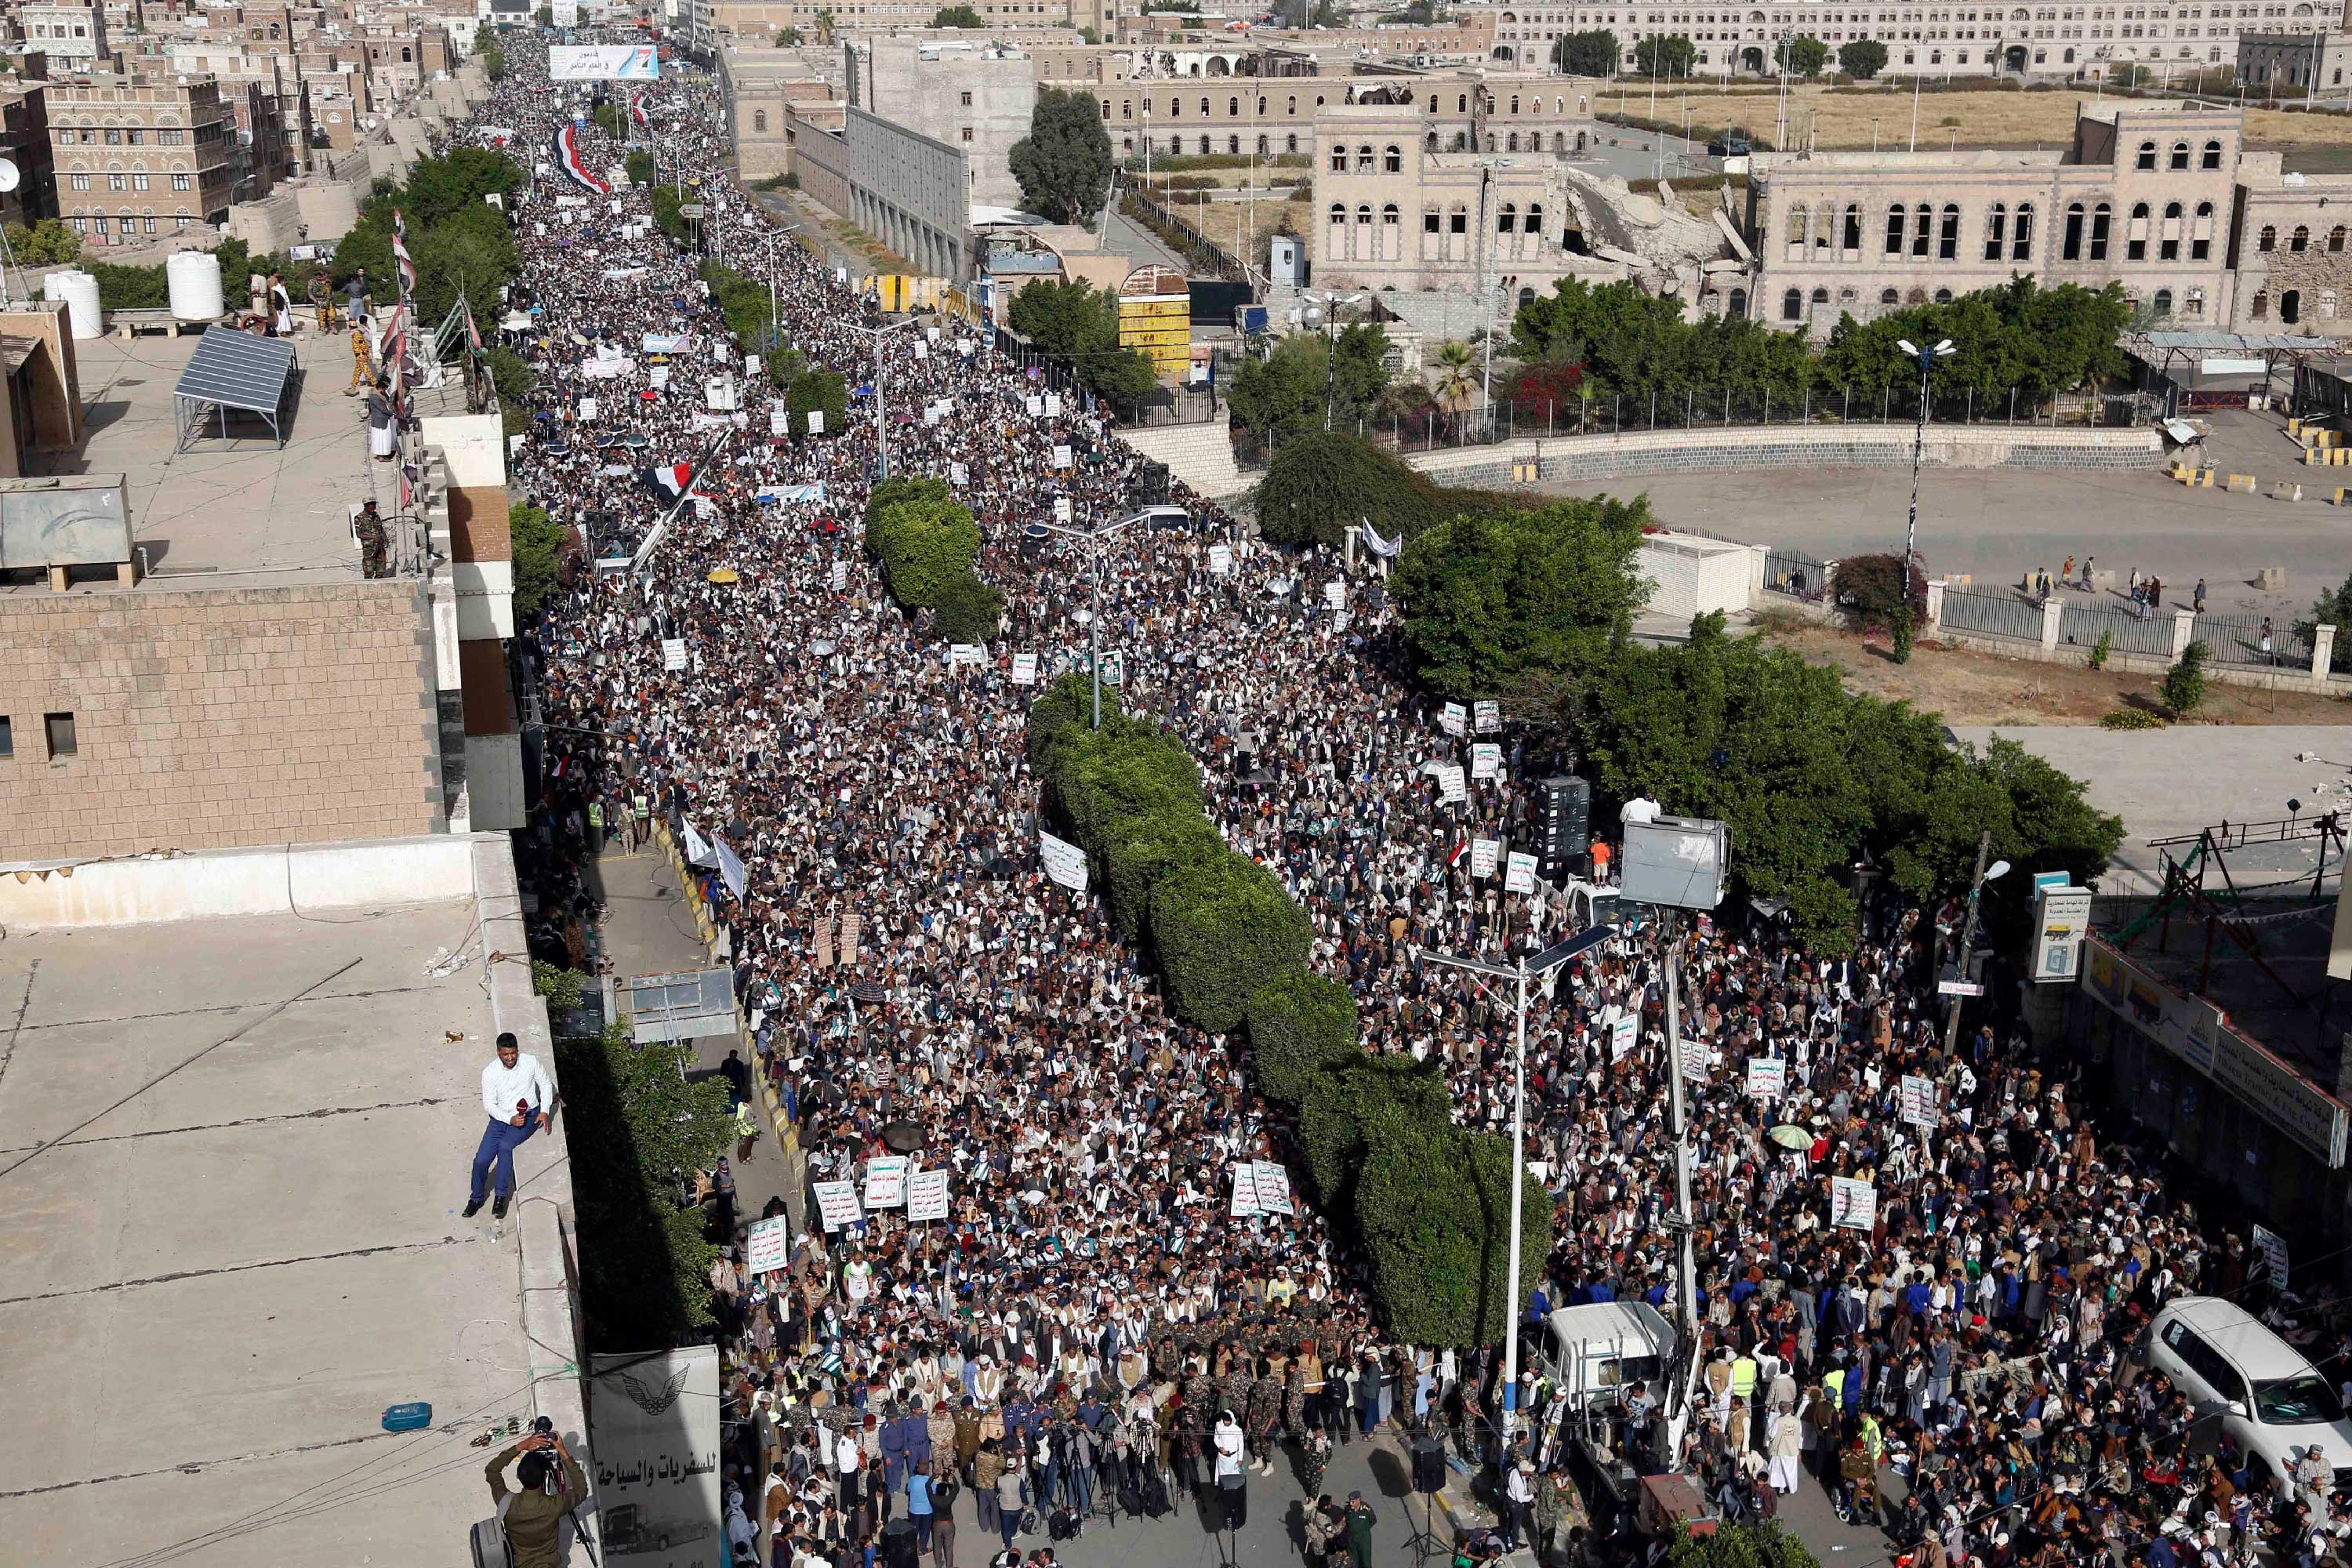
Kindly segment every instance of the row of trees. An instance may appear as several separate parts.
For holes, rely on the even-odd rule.
[[[1199,766],[1181,742],[1152,720],[1109,710],[1095,730],[1087,681],[1073,675],[1046,690],[1028,713],[1028,755],[1053,817],[1087,854],[1120,934],[1155,954],[1171,1013],[1211,1034],[1247,1033],[1258,1090],[1296,1113],[1307,1175],[1326,1218],[1352,1227],[1371,1266],[1374,1295],[1391,1334],[1422,1344],[1491,1343],[1506,1330],[1511,1312],[1506,1282],[1510,1160],[1503,1140],[1454,1127],[1442,1070],[1406,1056],[1368,1057],[1359,1045],[1357,1006],[1346,985],[1309,972],[1310,922],[1266,868],[1230,848],[1207,817]],[[1526,1230],[1517,1298],[1524,1299],[1549,1249],[1549,1202],[1532,1180],[1524,1195]]]
[[[1552,732],[1580,753],[1598,790],[1620,801],[1648,795],[1678,814],[1722,819],[1731,826],[1735,869],[1750,893],[1782,901],[1803,939],[1826,952],[1846,952],[1855,931],[1856,902],[1842,873],[1857,863],[1876,867],[1902,891],[1923,900],[1968,885],[1980,832],[1991,831],[1995,854],[2029,872],[2063,869],[2077,885],[2101,869],[2121,838],[2121,822],[2087,804],[2081,783],[1998,737],[1981,752],[1948,745],[1936,716],[1844,689],[1836,671],[1753,638],[1731,639],[1719,615],[1698,618],[1686,645],[1648,648],[1630,640],[1631,616],[1648,591],[1633,572],[1647,504],[1598,497],[1507,516],[1466,516],[1424,531],[1406,547],[1392,583],[1413,672],[1434,692],[1457,700],[1501,696],[1515,716]],[[1989,890],[1988,917],[1997,931],[2021,931],[2029,874]]]
[[[1649,295],[1629,281],[1594,286],[1571,278],[1517,310],[1512,326],[1512,353],[1521,363],[1511,390],[1517,404],[1572,370],[1576,396],[1601,399],[1615,395],[1681,408],[1688,398],[1705,409],[1729,401],[1739,408],[1797,407],[1805,400],[1905,391],[1916,385],[1916,363],[1897,343],[1953,341],[1955,352],[1936,364],[1930,395],[1937,407],[1955,411],[1972,396],[1978,408],[1990,408],[2014,391],[2034,403],[2121,373],[2126,364],[2116,341],[2132,311],[2118,285],[2091,290],[2070,283],[2048,289],[2022,278],[1940,304],[1916,304],[1864,322],[1844,315],[1818,353],[1801,337],[1746,318],[1710,316],[1686,322],[1677,301]]]
[[[1591,29],[1565,35],[1553,45],[1552,62],[1570,74],[1605,78],[1616,75],[1623,47],[1615,34],[1608,29]],[[1693,75],[1697,55],[1696,46],[1687,35],[1652,35],[1640,37],[1633,47],[1635,68],[1642,77],[1686,79]],[[1790,74],[1808,79],[1821,74],[1832,56],[1829,45],[1811,35],[1800,35],[1774,47],[1775,68],[1784,64]],[[1869,79],[1884,69],[1889,58],[1886,45],[1875,39],[1856,38],[1841,45],[1835,53],[1840,71],[1857,79]]]
[[[878,560],[892,596],[908,611],[932,610],[936,633],[948,643],[984,644],[995,635],[1003,603],[1002,594],[981,580],[973,569],[982,542],[978,525],[944,481],[932,478],[894,477],[873,488],[865,514],[866,547]]]

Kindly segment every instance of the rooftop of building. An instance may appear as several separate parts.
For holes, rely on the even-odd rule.
[[[121,1562],[157,1552],[195,1568],[271,1563],[455,1561],[487,1502],[476,1436],[513,1415],[529,1426],[533,1377],[571,1353],[536,1351],[524,1331],[516,1236],[498,1244],[456,1213],[483,1118],[478,1083],[495,1031],[485,987],[475,898],[47,933],[16,930],[0,948],[0,989],[9,999],[0,1094],[0,1395],[12,1414],[0,1433],[0,1535],[20,1563]],[[517,1154],[524,1195],[570,1194],[545,1134]],[[379,1425],[386,1406],[429,1401],[434,1429],[391,1435]],[[444,949],[470,951],[471,963],[436,976]]]
[[[352,539],[348,508],[373,494],[359,399],[339,396],[351,363],[348,334],[305,332],[294,339],[299,378],[282,447],[250,419],[232,422],[230,442],[206,436],[184,454],[176,450],[173,389],[201,339],[194,335],[83,338],[74,346],[89,435],[81,452],[65,462],[36,460],[37,473],[124,473],[135,548],[144,550],[145,584],[183,590],[209,585],[243,588],[357,578],[361,556]],[[110,574],[88,571],[75,575],[74,591],[117,592]],[[46,582],[37,578],[0,586],[0,593],[47,593]]]

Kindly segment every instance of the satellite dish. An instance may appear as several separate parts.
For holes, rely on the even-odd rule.
[[[17,189],[21,177],[16,164],[12,161],[0,158],[0,195]]]

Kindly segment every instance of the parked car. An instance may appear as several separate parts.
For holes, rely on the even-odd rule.
[[[1734,129],[1709,142],[1706,152],[1708,156],[1718,158],[1748,156],[1752,151],[1750,140],[1744,132]]]
[[[2352,1483],[2352,1425],[2334,1387],[2295,1350],[2242,1308],[2222,1298],[2183,1296],[2159,1310],[2135,1352],[2152,1370],[2163,1373],[2186,1393],[2201,1415],[2219,1415],[2223,1432],[2247,1458],[2252,1472],[2290,1478],[2310,1445],[2318,1444],[2338,1486]]]

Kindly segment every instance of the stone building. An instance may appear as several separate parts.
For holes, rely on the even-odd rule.
[[[968,205],[1017,206],[1021,194],[1008,164],[1012,146],[1028,134],[1037,95],[1034,63],[1028,55],[996,42],[975,44],[957,39],[879,37],[845,47],[847,103],[919,137],[958,149],[962,160]]]
[[[2346,88],[2352,65],[2352,37],[2337,29],[2317,31],[2247,33],[2239,37],[2236,55],[2237,82],[2249,89],[2297,88],[2319,98]]]
[[[1846,41],[1874,38],[1888,47],[1887,72],[1895,75],[2095,78],[2122,64],[2202,70],[2234,60],[2240,33],[2306,34],[2339,31],[2344,19],[2343,0],[2251,0],[2245,4],[2006,5],[1957,8],[1936,0],[1897,0],[1862,10],[1841,9],[1816,0],[1767,6],[1725,4],[1671,13],[1603,0],[1530,8],[1513,5],[1465,8],[1494,16],[1493,58],[1525,68],[1549,66],[1558,40],[1573,33],[1605,29],[1615,34],[1627,72],[1636,68],[1635,47],[1646,36],[1683,36],[1694,42],[1696,74],[1703,77],[1760,76],[1775,70],[1777,39],[1786,31],[1817,37],[1834,51]]]
[[[2235,273],[2234,309],[2228,323],[2232,330],[2250,332],[2292,331],[2320,336],[2352,336],[2352,252],[2347,252],[2347,226],[2352,226],[2352,175],[2312,175],[2281,171],[2279,153],[2247,153],[2242,161],[2239,209],[2230,260]]]
[[[236,115],[210,76],[158,79],[102,76],[49,85],[49,125],[60,212],[65,221],[97,245],[138,244],[199,225],[223,223],[234,199],[238,145]]]
[[[1319,114],[1356,105],[1395,110],[1416,123],[1397,132],[1432,152],[1582,152],[1593,129],[1589,82],[1533,73],[1454,70],[1425,75],[1209,79],[1142,74],[1091,86],[1115,149],[1122,156],[1139,156],[1147,149],[1163,154],[1283,155],[1313,150]]]
[[[2232,107],[2114,100],[2081,106],[2073,142],[2065,150],[1757,154],[1752,162],[1742,238],[1754,256],[1753,309],[1769,322],[1825,334],[1843,312],[1864,318],[1905,305],[1943,300],[2025,276],[2043,284],[2117,285],[2155,315],[2184,327],[2221,327],[2233,319],[2231,226],[2242,166],[2242,114]]]
[[[68,69],[90,69],[112,53],[107,13],[104,5],[70,0],[37,0],[16,7],[18,30],[26,47],[47,54],[54,66]]]

